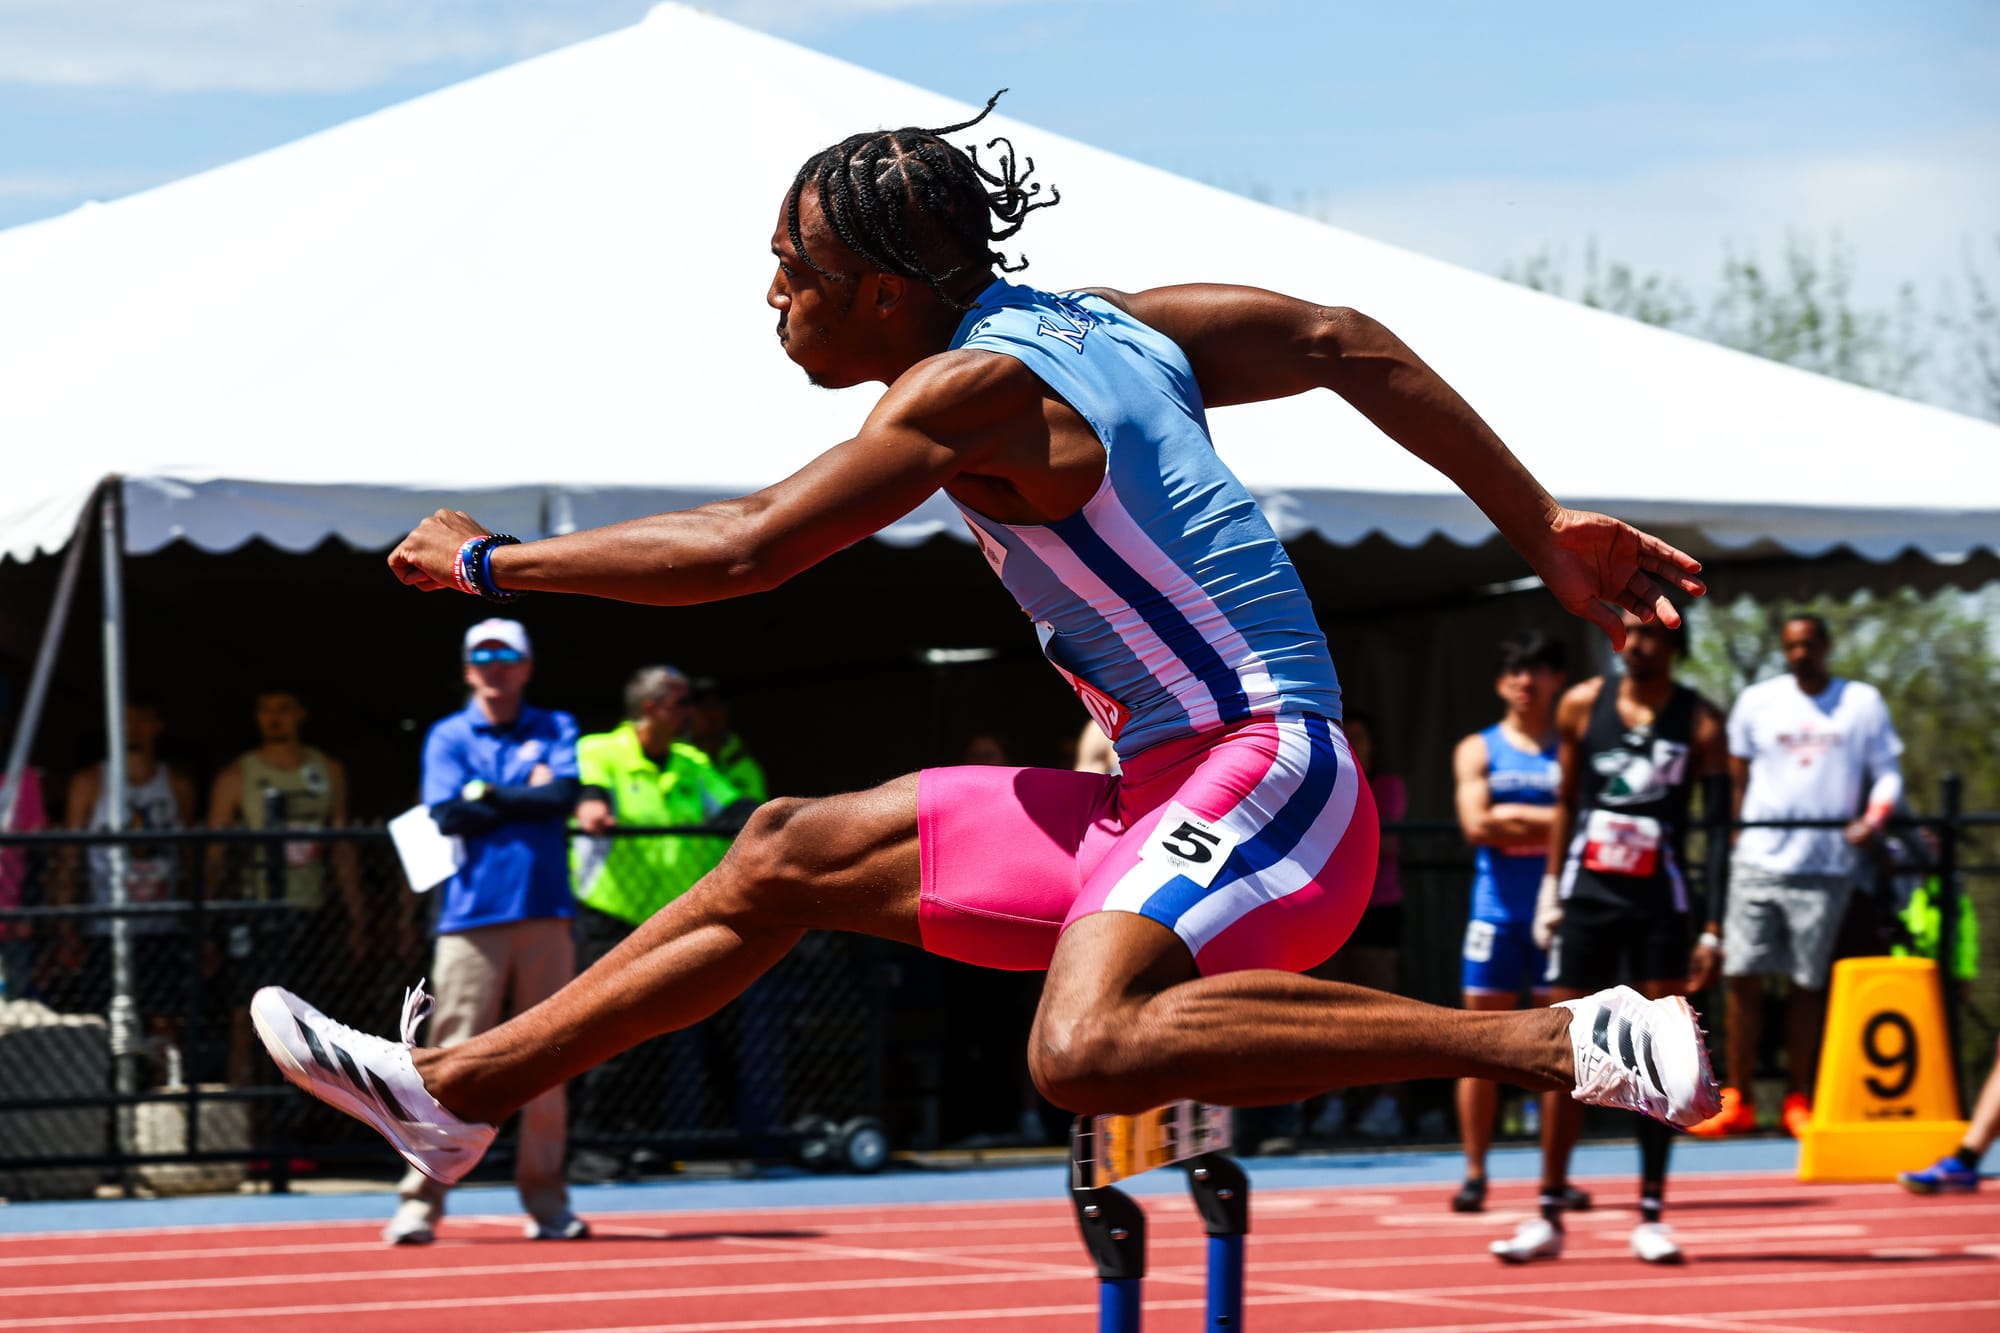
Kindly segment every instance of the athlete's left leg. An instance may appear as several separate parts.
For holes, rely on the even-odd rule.
[[[1056,949],[1031,1040],[1030,1065],[1038,1086],[1055,1103],[1077,1113],[1134,1112],[1182,1098],[1234,1105],[1277,1104],[1342,1087],[1429,1077],[1482,1077],[1540,1089],[1573,1087],[1570,1014],[1562,1009],[1484,1012],[1440,1008],[1383,992],[1261,968],[1201,977],[1189,948],[1173,930],[1146,916],[1114,909],[1084,917],[1069,926]]]

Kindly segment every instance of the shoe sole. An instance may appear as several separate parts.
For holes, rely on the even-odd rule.
[[[442,1185],[456,1185],[466,1171],[450,1176],[442,1175],[413,1150],[406,1147],[390,1122],[385,1121],[371,1104],[349,1095],[341,1084],[316,1080],[283,1038],[280,1022],[297,1026],[297,1019],[279,996],[279,987],[264,987],[254,994],[249,1009],[255,1031],[287,1081],[307,1094],[376,1130],[411,1168]]]
[[[1650,1256],[1635,1250],[1634,1254],[1642,1262],[1650,1264],[1668,1266],[1681,1264],[1685,1262],[1684,1255],[1677,1250],[1669,1254],[1654,1256]]]

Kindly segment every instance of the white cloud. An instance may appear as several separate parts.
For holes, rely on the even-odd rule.
[[[1854,153],[1714,161],[1583,180],[1494,177],[1425,182],[1323,195],[1308,204],[1308,212],[1349,230],[1489,273],[1549,250],[1576,263],[1593,240],[1601,256],[1705,290],[1718,280],[1727,248],[1775,259],[1792,233],[1821,244],[1837,232],[1854,251],[1856,300],[1884,305],[1906,281],[1927,297],[1938,281],[1958,274],[1965,241],[1981,242],[2000,228],[2000,127],[1951,141]]]
[[[430,69],[480,69],[519,60],[636,22],[652,7],[649,0],[0,0],[0,84],[127,88],[151,91],[340,92],[380,85],[406,72]],[[1011,0],[710,0],[703,8],[745,23],[797,34],[870,12],[1016,2]]]

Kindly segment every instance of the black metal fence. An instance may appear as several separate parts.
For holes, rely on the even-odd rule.
[[[384,830],[322,830],[0,834],[0,872],[21,888],[21,904],[0,910],[0,1197],[80,1196],[109,1183],[164,1192],[231,1188],[252,1177],[282,1191],[300,1171],[386,1174],[395,1162],[372,1133],[283,1086],[249,1029],[245,1004],[258,985],[282,984],[360,1029],[392,1034],[403,988],[427,968],[427,897],[410,894]],[[607,1175],[648,1154],[667,1160],[779,1156],[861,1116],[882,1118],[898,1146],[933,1147],[982,1122],[967,1100],[1007,1101],[1001,1121],[1035,1110],[1020,1064],[1034,995],[1031,979],[988,980],[891,944],[842,935],[813,936],[736,1002],[697,1028],[656,1041],[570,1086],[573,1159],[608,1162]],[[1440,1004],[1455,1004],[1472,857],[1452,821],[1409,820],[1392,827],[1411,913],[1402,948],[1402,991]],[[1959,813],[1948,785],[1940,813],[1898,825],[1932,832],[1927,875],[1944,887],[1945,958],[1958,923],[1950,895],[1971,893],[1986,942],[2000,939],[2000,869],[1991,850],[2000,815]],[[1973,1092],[1993,1059],[2000,978],[1986,971],[1973,986],[1945,988],[1964,1091]],[[1443,1086],[1414,1090],[1404,1141],[1452,1141]],[[1694,833],[1688,861],[1698,890],[1726,872],[1728,825],[1714,821]],[[1863,922],[1847,952],[1882,952],[1880,933]],[[109,906],[107,884],[122,876],[129,902]],[[986,1048],[984,1077],[966,1078],[967,1059]],[[490,1170],[508,1168],[504,1136]],[[619,837],[668,832],[621,827]]]

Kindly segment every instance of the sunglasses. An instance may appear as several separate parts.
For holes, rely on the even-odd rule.
[[[517,663],[525,660],[525,655],[510,647],[478,647],[469,651],[467,655],[468,664],[483,665],[499,663]]]

